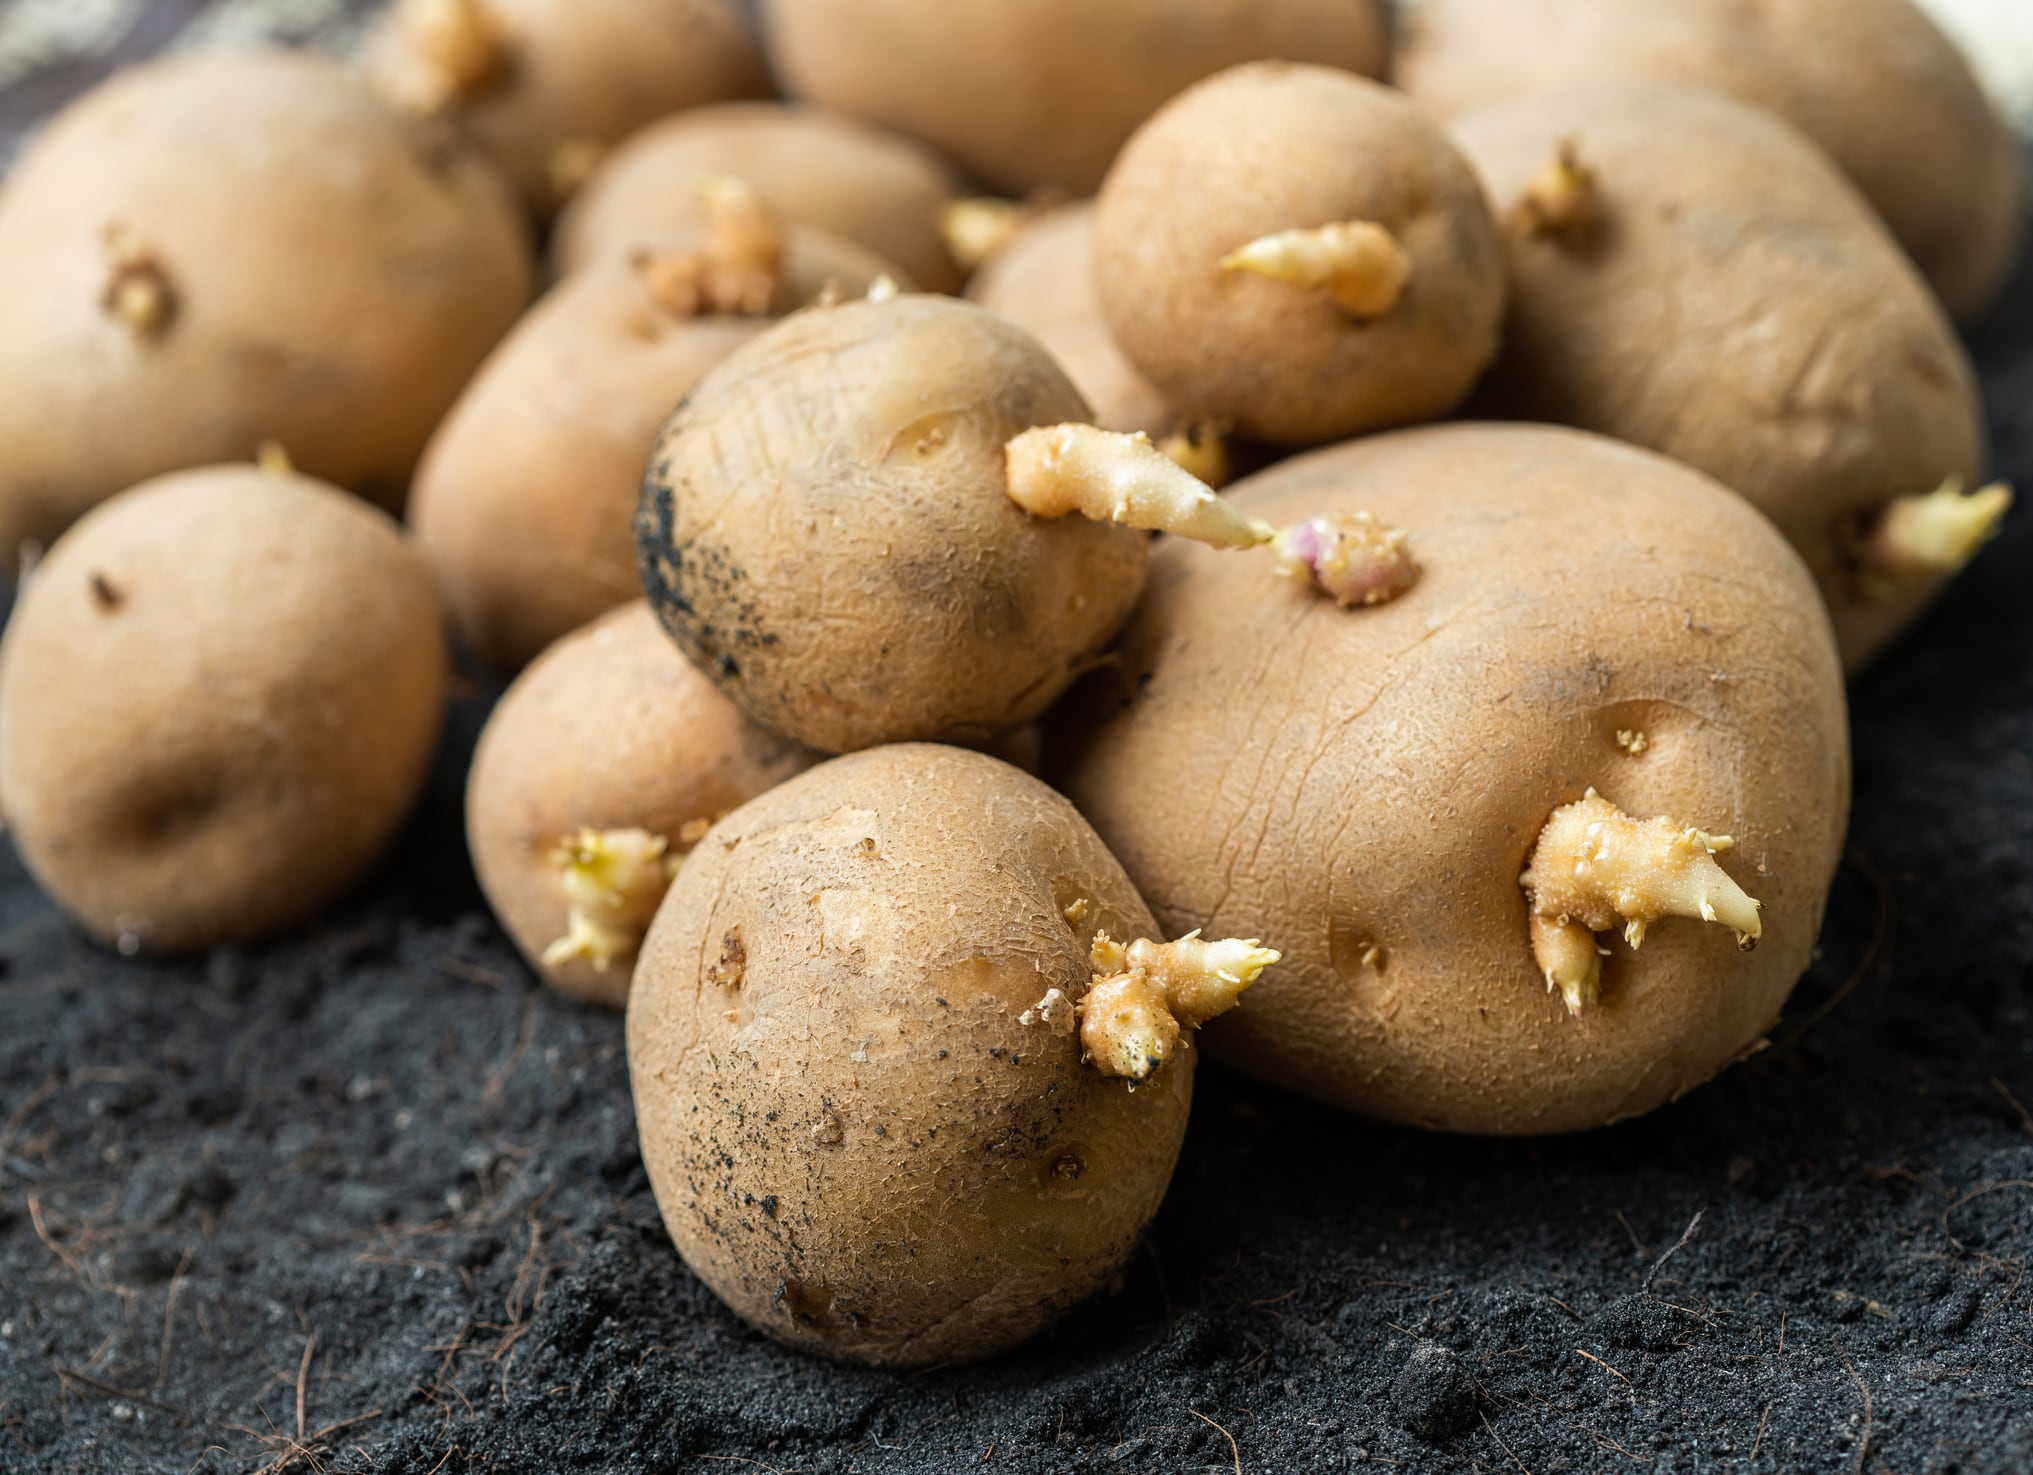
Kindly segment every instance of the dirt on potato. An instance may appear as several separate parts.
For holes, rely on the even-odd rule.
[[[86,943],[34,894],[11,857],[0,865],[0,1470],[25,1472],[635,1472],[1013,1472],[1614,1471],[1999,1472],[2033,1468],[2033,885],[2032,519],[2013,519],[2002,540],[1855,692],[1857,811],[1820,958],[1764,1053],[1653,1117],[1568,1140],[1478,1142],[1371,1125],[1205,1069],[1178,1179],[1120,1287],[1029,1348],[975,1370],[885,1375],[809,1361],[746,1329],[685,1271],[665,1238],[636,1152],[619,1019],[541,990],[484,913],[460,841],[460,779],[486,700],[466,702],[425,807],[390,865],[315,932],[179,966],[123,961]],[[2033,277],[2023,276],[1999,321],[1979,339],[2002,474],[2033,480]]]

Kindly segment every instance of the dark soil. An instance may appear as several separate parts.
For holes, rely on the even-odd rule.
[[[2033,516],[2022,515],[1928,624],[1856,690],[1857,812],[1822,954],[1766,1051],[1669,1110],[1612,1130],[1560,1140],[1477,1142],[1377,1126],[1208,1070],[1172,1195],[1118,1289],[1027,1350],[985,1367],[896,1376],[830,1366],[782,1351],[729,1316],[676,1259],[661,1229],[635,1146],[619,1020],[537,989],[481,906],[461,845],[458,788],[484,702],[465,702],[436,785],[397,856],[364,893],[311,933],[178,966],[123,961],[83,941],[35,894],[9,855],[0,867],[0,1470],[25,1472],[374,1471],[1150,1472],[1355,1470],[2002,1472],[2033,1470],[2033,885]],[[2033,486],[2033,280],[1982,340],[2002,471]]]

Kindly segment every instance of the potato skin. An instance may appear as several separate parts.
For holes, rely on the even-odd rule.
[[[1163,396],[1122,354],[1105,322],[1094,280],[1094,205],[1088,202],[1053,210],[1029,224],[977,272],[966,292],[971,300],[1033,334],[1057,360],[1094,410],[1096,423],[1106,429],[1160,435],[1175,429],[1178,419]]]
[[[1502,241],[1472,170],[1421,111],[1384,86],[1323,68],[1268,62],[1233,69],[1187,91],[1152,118],[1125,147],[1099,197],[1095,245],[1097,283],[1109,325],[1123,352],[1181,412],[1192,418],[1231,423],[1240,434],[1281,444],[1310,444],[1440,416],[1460,403],[1497,350],[1505,286]],[[1413,259],[1412,279],[1394,309],[1364,324],[1318,292],[1219,266],[1230,253],[1261,236],[1348,221],[1371,221],[1390,230]]]
[[[1895,496],[1931,491],[1952,475],[1974,488],[1985,467],[1985,437],[1977,379],[1949,320],[1862,199],[1806,140],[1778,120],[1721,96],[1684,89],[1616,87],[1503,104],[1457,120],[1455,134],[1504,211],[1570,137],[1596,176],[1604,229],[1583,247],[1511,234],[1512,299],[1503,353],[1478,402],[1496,415],[1568,423],[1662,452],[1735,488],[1773,520],[1805,558],[1828,603],[1847,666],[1856,670],[1931,603],[1942,584],[1927,579],[1867,595],[1859,583],[1852,552],[1857,524]]]
[[[53,547],[22,590],[0,649],[0,803],[17,849],[39,884],[92,934],[129,952],[180,953],[277,932],[313,914],[365,872],[396,833],[427,777],[441,723],[447,673],[442,620],[426,563],[385,515],[327,486],[246,466],[185,471],[132,489],[91,514]]]
[[[166,471],[251,458],[263,441],[281,443],[301,471],[399,508],[413,467],[437,421],[528,298],[533,273],[524,228],[494,174],[470,151],[388,115],[350,74],[306,55],[225,53],[178,56],[125,72],[66,109],[32,145],[0,191],[0,270],[17,288],[0,296],[0,445],[0,555],[10,562],[23,539],[47,542],[105,497]],[[176,304],[160,336],[142,340],[101,306],[111,272],[104,240],[109,227],[123,228],[160,260]]]
[[[961,283],[940,231],[940,209],[961,188],[951,165],[912,140],[863,121],[815,107],[751,101],[697,109],[646,128],[623,143],[572,201],[558,222],[551,251],[559,274],[571,273],[605,252],[622,251],[700,219],[700,186],[711,176],[733,176],[748,182],[784,220],[853,241],[896,264],[925,291],[954,291]]]
[[[541,955],[567,928],[568,902],[550,854],[561,840],[581,830],[639,829],[668,838],[674,854],[685,850],[679,833],[695,820],[711,821],[815,763],[817,757],[750,723],[675,649],[643,601],[637,600],[554,645],[511,686],[489,718],[474,757],[465,800],[469,850],[489,904],[531,967],[544,981],[575,997],[619,1010],[626,1002],[634,958],[617,959],[604,970],[585,960],[547,966]]]
[[[1036,341],[981,309],[949,298],[911,296],[806,310],[742,347],[709,374],[667,424],[645,481],[637,526],[639,568],[653,607],[682,648],[755,721],[826,753],[923,738],[977,744],[1035,717],[1100,655],[1142,587],[1148,535],[1076,517],[1034,519],[1009,500],[1003,447],[1022,429],[1087,419],[1087,406]]]
[[[1721,91],[1780,115],[1820,145],[1867,196],[1954,315],[1972,321],[1994,301],[2016,259],[2023,227],[2023,167],[2019,146],[1959,50],[1920,7],[1907,0],[1679,0],[1669,4],[1595,0],[1421,0],[1398,64],[1396,81],[1422,103],[1449,117],[1527,95],[1561,96],[1610,83],[1655,82]]]
[[[1377,0],[1196,0],[1189,13],[1171,0],[764,0],[764,31],[774,63],[789,91],[917,136],[958,160],[994,189],[1018,197],[1044,188],[1082,197],[1096,191],[1115,154],[1139,123],[1180,90],[1231,65],[1278,56],[1380,77],[1387,61],[1390,24]]]
[[[610,146],[669,113],[734,99],[767,96],[772,88],[758,42],[741,0],[483,0],[484,10],[501,32],[506,51],[500,81],[452,105],[446,113],[507,173],[532,213],[547,218],[564,198],[553,165],[565,145]],[[399,103],[416,60],[392,12],[369,42],[369,67],[385,93]]]
[[[1844,835],[1850,779],[1843,683],[1825,616],[1800,561],[1743,501],[1682,466],[1605,440],[1551,427],[1448,426],[1375,437],[1294,460],[1230,489],[1238,507],[1282,525],[1309,514],[1362,509],[1409,531],[1424,574],[1407,594],[1374,609],[1345,611],[1242,560],[1171,546],[1156,555],[1150,590],[1125,635],[1120,677],[1101,680],[1071,730],[1063,787],[1107,839],[1167,930],[1261,935],[1285,952],[1236,1013],[1203,1034],[1212,1056],[1330,1103],[1398,1121],[1462,1132],[1513,1134],[1577,1130],[1647,1111],[1709,1078],[1761,1038],[1809,961]],[[1535,967],[1519,876],[1551,811],[1591,786],[1638,817],[1664,814],[1738,841],[1725,866],[1765,905],[1762,945],[1743,955],[1726,929],[1677,919],[1656,927],[1637,955],[1615,940],[1600,1003],[1570,1018]],[[1650,744],[1635,758],[1616,745],[1619,730],[1643,731]]]
[[[1124,1262],[1162,1197],[1182,1141],[1191,1092],[1191,1051],[1133,1091],[1082,1062],[1078,1039],[1018,1020],[1050,987],[1085,990],[1093,930],[1119,938],[1149,935],[1153,921],[1117,863],[1064,798],[996,760],[958,750],[907,744],[827,762],[744,807],[712,830],[679,875],[647,938],[628,1009],[628,1051],[644,1161],[669,1231],[689,1266],[741,1316],[776,1339],[823,1355],[886,1366],[925,1366],[986,1357],[1024,1340],[1098,1287]],[[715,966],[738,950],[744,958],[735,987],[712,982]],[[1077,928],[1062,909],[1080,897],[1092,905]]]
[[[484,365],[434,437],[418,474],[409,517],[436,570],[459,632],[481,662],[497,670],[515,672],[552,642],[641,593],[635,567],[633,521],[642,475],[662,423],[707,370],[768,327],[770,320],[726,317],[677,320],[660,311],[628,259],[621,254],[590,265],[540,301]],[[787,297],[809,302],[831,279],[856,292],[895,268],[855,246],[809,231],[788,232]],[[699,245],[702,227],[644,243],[681,250]]]

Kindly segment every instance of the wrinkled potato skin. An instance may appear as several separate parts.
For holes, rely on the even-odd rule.
[[[1512,235],[1512,301],[1503,354],[1479,401],[1495,414],[1573,424],[1664,453],[1737,489],[1776,523],[1805,558],[1829,606],[1847,666],[1854,671],[1919,614],[1942,586],[1925,580],[1866,596],[1858,584],[1852,550],[1857,522],[1896,496],[1933,491],[1949,475],[1976,486],[1987,459],[1980,396],[1970,362],[1945,314],[1861,198],[1808,142],[1778,121],[1723,97],[1677,89],[1613,89],[1506,104],[1458,120],[1454,131],[1503,211],[1570,137],[1596,176],[1603,228],[1585,247]]]
[[[590,1002],[619,1010],[627,999],[634,958],[618,958],[603,971],[585,959],[547,966],[541,956],[567,929],[569,905],[551,853],[561,840],[581,830],[640,829],[668,838],[673,855],[684,851],[679,832],[694,821],[715,819],[803,770],[817,759],[749,722],[678,653],[640,599],[558,643],[522,674],[497,704],[478,745],[467,786],[466,816],[469,849],[489,904],[533,970],[553,987]]]
[[[2023,226],[2023,168],[2019,146],[1959,50],[1913,0],[1675,0],[1674,4],[1600,0],[1421,0],[1397,68],[1397,82],[1422,103],[1449,117],[1526,95],[1561,96],[1609,83],[1657,82],[1721,91],[1784,117],[1824,149],[1870,200],[1953,314],[1967,322],[1993,303],[2017,255]]]
[[[546,218],[562,203],[552,164],[560,147],[570,144],[613,145],[667,114],[735,99],[767,96],[772,88],[760,47],[740,0],[483,0],[507,47],[502,77],[493,85],[445,111],[505,171],[532,212]],[[385,92],[400,99],[402,74],[413,63],[400,29],[390,16],[369,43],[368,65]]]
[[[1208,1052],[1253,1074],[1369,1115],[1460,1132],[1518,1134],[1582,1129],[1650,1110],[1709,1078],[1762,1037],[1810,959],[1844,834],[1850,778],[1843,688],[1825,616],[1795,555],[1741,499],[1660,457],[1548,427],[1448,426],[1377,437],[1295,460],[1231,489],[1239,508],[1282,525],[1310,514],[1362,509],[1409,531],[1424,574],[1409,592],[1378,608],[1346,611],[1243,560],[1169,546],[1155,557],[1150,590],[1124,638],[1121,676],[1096,678],[1061,784],[1109,842],[1167,930],[1261,935],[1285,953],[1237,1012],[1205,1031]],[[1680,919],[1659,924],[1637,954],[1608,937],[1602,1002],[1571,1018],[1535,968],[1519,876],[1552,810],[1593,786],[1635,816],[1665,815],[1737,839],[1724,867],[1764,904],[1762,945],[1741,955],[1728,929]],[[1633,758],[1615,745],[1618,730],[1644,731],[1650,746]],[[1381,969],[1361,964],[1371,942],[1381,949]]]
[[[785,220],[853,241],[902,268],[924,291],[955,291],[961,282],[940,230],[941,208],[960,190],[960,179],[950,165],[908,138],[824,109],[757,101],[700,109],[646,128],[620,147],[561,215],[551,250],[560,275],[575,271],[603,253],[620,252],[700,220],[702,183],[714,176],[743,178]]]
[[[0,191],[0,270],[15,287],[0,296],[0,544],[5,561],[25,538],[47,543],[92,506],[136,483],[176,469],[249,459],[265,440],[282,444],[299,470],[397,508],[431,430],[527,300],[533,272],[523,226],[495,176],[475,154],[388,115],[354,79],[334,66],[299,54],[194,54],[143,65],[105,84],[62,113],[30,148]],[[175,312],[159,337],[142,341],[101,307],[110,272],[102,236],[117,223],[157,255],[175,293]]]
[[[1173,0],[793,0],[764,0],[764,29],[772,56],[788,91],[911,133],[959,161],[996,191],[1017,197],[1045,189],[1083,197],[1096,191],[1118,149],[1143,120],[1182,89],[1227,67],[1262,58],[1288,58],[1381,77],[1389,54],[1389,22],[1377,0],[1198,0],[1189,18]]]
[[[554,289],[514,330],[480,371],[434,438],[417,477],[409,517],[440,579],[455,625],[476,656],[493,670],[516,671],[554,641],[641,593],[635,567],[633,520],[644,468],[664,420],[707,370],[768,327],[771,320],[716,316],[681,320],[660,311],[629,261],[619,255],[592,265]],[[853,293],[896,269],[854,246],[805,230],[789,233],[787,299],[808,303],[832,280]],[[696,226],[658,243],[676,250],[698,246],[702,229]]]
[[[1148,535],[1083,518],[1033,519],[1008,498],[1003,447],[1024,428],[1086,420],[1089,410],[1058,367],[1028,335],[974,306],[949,298],[912,296],[807,310],[738,350],[705,378],[667,424],[645,481],[637,527],[639,568],[652,605],[685,652],[759,723],[826,753],[923,738],[977,744],[1036,716],[1097,658],[1137,600],[1148,552]]]
[[[1473,172],[1421,111],[1385,87],[1324,69],[1263,63],[1234,70],[1191,89],[1153,118],[1127,145],[1100,196],[1095,239],[1097,283],[1109,324],[1122,351],[1185,416],[1232,424],[1240,434],[1281,444],[1310,444],[1443,415],[1459,403],[1496,352],[1505,291],[1502,242]],[[1411,281],[1395,308],[1365,325],[1321,293],[1219,266],[1231,252],[1266,234],[1362,219],[1389,228],[1414,260]]]
[[[674,884],[645,944],[628,1013],[628,1052],[644,1160],[668,1229],[688,1264],[735,1312],[780,1341],[827,1356],[887,1366],[927,1366],[985,1357],[1019,1343],[1098,1288],[1125,1261],[1163,1194],[1183,1138],[1191,1091],[1191,1051],[1133,1091],[1082,1062],[1078,1039],[1018,1020],[1050,988],[1085,990],[1092,935],[1147,936],[1154,924],[1119,866],[1063,797],[991,758],[917,744],[857,754],[811,771],[736,812],[702,842]],[[747,957],[738,987],[707,979],[736,928]],[[1077,897],[1093,904],[1077,928],[1061,912]]]
[[[425,781],[440,730],[447,672],[442,622],[427,565],[384,514],[310,480],[236,467],[183,472],[134,489],[91,514],[53,548],[23,590],[0,648],[0,799],[14,844],[39,884],[97,938],[152,953],[180,953],[271,934],[312,915],[360,876],[393,838]]]
[[[1058,361],[1095,411],[1095,423],[1108,430],[1159,435],[1172,431],[1178,420],[1161,393],[1123,356],[1104,319],[1094,280],[1094,207],[1091,202],[1056,209],[1030,223],[980,269],[968,286],[968,298],[1034,335]]]

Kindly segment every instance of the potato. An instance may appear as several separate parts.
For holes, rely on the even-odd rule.
[[[767,327],[770,318],[728,314],[691,315],[660,296],[657,263],[701,245],[703,228],[693,224],[633,261],[623,254],[596,262],[555,289],[521,323],[478,374],[433,440],[418,475],[410,517],[440,579],[457,627],[479,660],[493,668],[513,672],[560,637],[641,593],[635,569],[633,523],[643,472],[663,421],[708,369]],[[816,232],[793,230],[785,238],[784,283],[771,312],[808,303],[831,283],[857,293],[894,268],[856,247]]]
[[[1162,394],[1138,372],[1116,345],[1103,316],[1094,281],[1094,206],[1088,202],[1051,211],[1028,224],[981,268],[968,287],[968,298],[1034,335],[1056,358],[1093,409],[1096,423],[1106,429],[1164,435],[1179,421]]]
[[[533,213],[546,218],[590,174],[605,149],[667,114],[732,99],[766,96],[772,88],[742,0],[395,0],[368,43],[368,67],[378,89],[399,110],[449,117],[504,169]]]
[[[1419,110],[1382,86],[1327,69],[1268,62],[1233,69],[1189,90],[1153,117],[1125,147],[1100,196],[1095,237],[1096,276],[1106,318],[1122,351],[1180,411],[1191,418],[1230,423],[1242,435],[1288,445],[1318,442],[1443,415],[1463,399],[1496,351],[1505,290],[1502,241],[1471,169]]]
[[[1420,0],[1396,78],[1419,102],[1451,116],[1527,95],[1562,97],[1605,83],[1648,81],[1716,90],[1780,114],[1826,150],[1866,195],[1955,316],[1973,320],[1994,300],[2014,263],[2022,230],[2024,190],[2020,147],[1958,50],[1913,0],[1678,0],[1671,3],[1589,0]]]
[[[1266,57],[1306,61],[1381,76],[1389,46],[1389,20],[1377,0],[1114,0],[1102,5],[1073,0],[763,0],[763,24],[773,60],[789,91],[911,133],[956,159],[998,191],[1021,196],[1043,188],[1081,197],[1094,193],[1119,148],[1143,119],[1182,89],[1229,66]]]
[[[574,199],[559,220],[551,251],[559,273],[571,273],[605,252],[625,249],[698,221],[701,184],[716,176],[745,179],[785,220],[857,243],[898,266],[926,291],[954,291],[960,279],[940,232],[941,211],[960,185],[951,166],[911,140],[848,116],[791,104],[751,102],[698,109],[642,130],[619,147]]]
[[[521,223],[491,170],[465,149],[388,116],[347,73],[305,55],[262,53],[182,56],[129,70],[68,107],[30,147],[0,193],[0,324],[0,558],[27,540],[46,543],[91,507],[130,485],[171,470],[249,459],[264,441],[280,442],[301,470],[396,508],[431,430],[529,296],[532,269]]]
[[[1100,980],[1101,956],[1155,952],[1174,965],[1194,956],[1191,942],[1152,949],[1153,921],[1120,867],[1069,803],[1037,781],[986,756],[923,744],[870,750],[817,767],[743,807],[712,830],[677,876],[645,942],[627,1012],[628,1055],[643,1156],[666,1225],[689,1266],[741,1316],[776,1339],[823,1355],[888,1366],[925,1366],[985,1357],[1020,1342],[1105,1283],[1123,1264],[1161,1200],[1182,1142],[1192,1086],[1192,1052],[1183,1046],[1134,1084],[1105,1074],[1093,1034],[1112,992],[1139,984],[1137,968]],[[1275,956],[1244,944],[1199,944],[1205,953],[1233,949],[1227,1003]]]
[[[639,568],[652,605],[681,647],[756,722],[827,753],[916,738],[976,743],[1034,718],[1079,674],[1097,660],[1140,592],[1149,540],[1133,530],[1078,518],[1032,519],[1010,500],[1005,445],[1024,429],[1086,419],[1088,407],[1037,342],[979,308],[948,298],[912,296],[810,309],[743,346],[707,374],[666,426],[645,481],[637,528]]]
[[[1362,510],[1408,533],[1423,575],[1391,603],[1348,610],[1269,577],[1260,561],[1168,543],[1155,555],[1149,592],[1123,637],[1121,671],[1097,680],[1060,732],[1068,750],[1061,785],[1114,850],[1166,929],[1260,930],[1287,959],[1203,1038],[1212,1056],[1322,1100],[1389,1119],[1462,1132],[1531,1133],[1580,1129],[1647,1111],[1703,1081],[1756,1045],[1809,961],[1845,832],[1849,771],[1842,678],[1825,615],[1799,559],[1742,499],[1664,458],[1551,427],[1443,426],[1367,439],[1291,461],[1230,491],[1240,511],[1276,522]],[[1595,822],[1651,867],[1632,878],[1632,909],[1578,929],[1528,921],[1558,894],[1541,863],[1530,894],[1520,878]],[[1633,821],[1672,818],[1666,835],[1583,804],[1591,787]],[[1687,835],[1694,826],[1736,842],[1717,855]],[[1672,881],[1684,870],[1713,888],[1676,896]],[[1613,930],[1635,921],[1643,949],[1634,952]],[[1762,936],[1755,952],[1738,951],[1737,925]]]
[[[513,684],[492,713],[475,754],[467,792],[467,833],[472,859],[489,904],[538,976],[568,994],[616,1009],[625,1004],[640,939],[679,864],[715,820],[812,764],[816,758],[751,724],[674,649],[646,605],[639,599],[553,646]]]
[[[88,516],[52,548],[23,587],[0,648],[0,804],[16,848],[36,881],[90,932],[126,952],[180,953],[277,932],[314,913],[366,871],[394,835],[418,795],[432,760],[445,703],[446,661],[441,618],[426,564],[383,513],[307,478],[240,466],[180,472],[125,492]]]
[[[1973,489],[1984,466],[1984,432],[1975,376],[1948,320],[1868,207],[1814,147],[1775,118],[1717,95],[1679,89],[1618,87],[1504,104],[1458,119],[1455,134],[1509,220],[1513,297],[1502,359],[1485,386],[1484,407],[1506,417],[1551,420],[1597,431],[1667,454],[1732,486],[1772,518],[1805,558],[1828,602],[1846,662],[1855,669],[1920,613],[1994,523],[2004,495],[1926,497],[1954,479]],[[1907,553],[1883,540],[1909,512],[1957,534],[1938,547],[1906,537]],[[1561,228],[1533,218],[1549,188],[1567,193],[1550,208],[1584,212]]]

